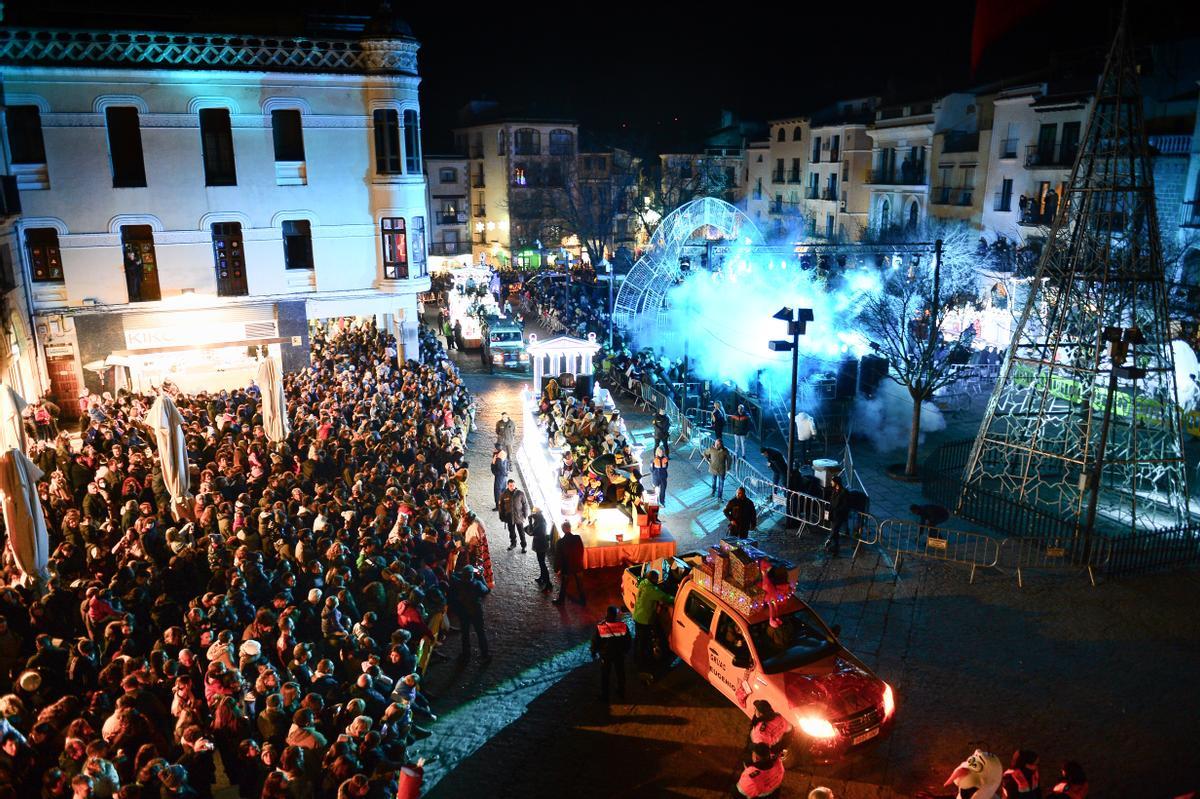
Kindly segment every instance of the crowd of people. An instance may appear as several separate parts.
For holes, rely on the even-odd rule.
[[[471,656],[466,634],[473,626],[486,658],[481,602],[490,585],[479,565],[479,533],[467,508],[465,441],[473,425],[473,401],[432,331],[421,330],[420,359],[398,360],[395,339],[372,323],[342,323],[313,331],[310,367],[283,377],[291,432],[281,443],[265,438],[259,388],[184,395],[168,388],[182,416],[191,468],[191,497],[178,505],[166,488],[145,415],[153,398],[123,391],[90,397],[79,435],[59,434],[36,416],[29,419],[30,456],[46,475],[38,485],[52,548],[47,579],[26,579],[6,553],[0,590],[0,799],[39,796],[43,799],[211,797],[219,768],[243,799],[394,797],[405,779],[419,779],[423,741],[438,718],[422,689],[422,674],[453,619],[463,631],[463,657]]]

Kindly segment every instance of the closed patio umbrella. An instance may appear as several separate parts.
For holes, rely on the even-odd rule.
[[[286,405],[279,367],[273,358],[267,357],[258,364],[257,381],[261,394],[261,404],[264,431],[269,441],[276,443],[285,440],[290,431]]]
[[[6,383],[0,386],[0,452],[10,447],[18,449],[22,452],[27,452],[27,444],[22,414],[27,406],[26,401]]]
[[[37,490],[37,482],[44,474],[23,451],[9,447],[0,456],[0,492],[3,502],[3,515],[11,548],[18,566],[27,577],[48,578],[46,569],[50,552],[45,520]]]
[[[155,434],[164,483],[175,505],[183,504],[191,498],[190,485],[189,464],[182,418],[173,400],[165,394],[160,394],[149,410],[146,421]]]

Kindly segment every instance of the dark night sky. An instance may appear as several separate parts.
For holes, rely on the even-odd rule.
[[[1032,8],[1020,24],[990,47],[973,82],[970,70],[971,38],[976,9],[974,0],[932,0],[923,3],[879,5],[830,2],[721,4],[719,12],[700,4],[671,8],[664,4],[488,4],[490,11],[450,2],[393,3],[421,41],[422,101],[427,153],[445,149],[458,107],[472,98],[495,99],[507,107],[545,116],[572,116],[604,138],[635,132],[628,144],[671,143],[705,131],[723,107],[757,119],[808,111],[840,97],[876,94],[895,100],[933,96],[986,79],[1044,67],[1050,54],[1102,51],[1112,33],[1118,0],[981,0],[1001,8]],[[369,14],[379,5],[372,0],[210,1],[191,8],[143,0],[127,0],[94,27],[300,31],[296,11]],[[1133,29],[1138,40],[1172,38],[1200,33],[1200,17],[1179,0],[1139,0],[1133,3]],[[81,9],[95,9],[96,3],[77,0],[19,0],[7,4],[6,22],[86,25]],[[138,26],[133,21],[140,12],[155,18]]]

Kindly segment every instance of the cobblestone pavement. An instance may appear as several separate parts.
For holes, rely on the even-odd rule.
[[[1079,759],[1089,771],[1095,797],[1168,797],[1200,785],[1200,695],[1194,677],[1200,646],[1195,570],[1109,581],[1093,589],[1083,574],[1036,575],[1019,590],[1011,574],[981,572],[971,586],[965,569],[908,561],[897,578],[888,560],[869,548],[856,558],[829,559],[819,552],[820,538],[792,533],[768,522],[760,537],[767,549],[802,563],[801,594],[831,623],[842,624],[842,642],[897,688],[899,721],[889,738],[835,766],[811,767],[792,761],[783,796],[802,797],[811,785],[827,784],[842,797],[899,797],[938,787],[963,756],[979,746],[1007,757],[1017,746],[1037,749],[1048,781],[1064,758]],[[585,651],[591,628],[608,604],[618,602],[618,570],[589,572],[587,606],[552,606],[536,587],[534,555],[507,551],[507,536],[491,508],[489,461],[495,421],[502,409],[517,417],[520,378],[467,374],[482,403],[477,434],[470,443],[470,499],[487,524],[497,584],[486,609],[494,660],[457,667],[454,661],[434,663],[425,683],[442,715],[426,748],[442,755],[428,773],[428,794],[435,797],[725,797],[733,783],[747,728],[745,716],[688,669],[679,666],[649,688],[630,677],[627,700],[606,708],[597,701],[598,676]],[[722,534],[720,509],[683,451],[675,453],[665,520],[685,551],[714,543]],[[854,453],[878,515],[903,515],[919,495],[918,487],[890,482],[881,471],[900,454]],[[628,410],[635,434],[648,435],[647,418]],[[951,423],[951,438],[970,428],[970,418]],[[453,657],[461,644],[455,634],[443,650]]]

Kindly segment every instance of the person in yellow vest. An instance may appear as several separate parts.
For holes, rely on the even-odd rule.
[[[750,736],[751,745],[762,743],[767,745],[774,756],[781,756],[785,750],[787,738],[792,729],[786,718],[774,710],[769,701],[760,699],[754,701],[755,716],[751,719]]]
[[[617,606],[609,606],[604,620],[596,625],[591,643],[591,653],[593,660],[599,659],[601,666],[601,689],[600,698],[602,702],[608,703],[610,694],[610,675],[614,670],[616,674],[617,695],[620,700],[625,698],[625,658],[630,648],[630,638],[627,625],[619,619]]]
[[[772,755],[768,746],[762,742],[751,746],[751,760],[745,764],[737,783],[735,795],[749,799],[766,799],[770,797],[777,797],[784,778],[784,767],[781,759]]]

